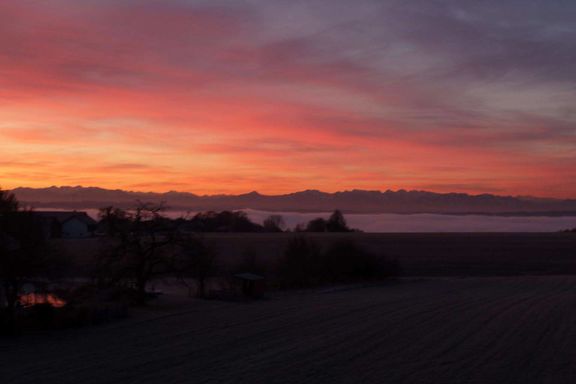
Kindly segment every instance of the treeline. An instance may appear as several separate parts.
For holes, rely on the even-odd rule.
[[[299,224],[292,230],[286,226],[284,219],[281,215],[271,215],[264,220],[262,224],[253,222],[244,211],[214,211],[200,212],[189,218],[182,217],[175,219],[171,219],[164,216],[160,218],[166,227],[173,227],[184,231],[200,233],[229,232],[256,233],[305,232],[335,232],[339,233],[350,232],[359,232],[359,230],[350,228],[347,223],[341,211],[335,210],[328,219],[316,218],[307,223]],[[101,232],[107,232],[109,226],[127,219],[127,211],[112,207],[101,208],[99,215]],[[162,205],[155,206],[162,211]]]
[[[327,220],[322,218],[316,218],[310,221],[305,225],[299,225],[295,227],[295,232],[313,232],[317,233],[322,232],[334,232],[338,233],[353,232],[360,232],[360,230],[350,228],[347,223],[341,211],[335,210]]]
[[[343,215],[336,210],[328,220],[312,220],[301,232],[293,234],[279,260],[262,260],[247,252],[243,260],[235,265],[221,263],[218,248],[203,238],[201,232],[215,232],[286,231],[281,216],[271,216],[262,225],[253,223],[243,212],[210,212],[198,214],[189,219],[168,219],[161,205],[139,203],[133,209],[105,208],[100,211],[101,235],[95,257],[87,262],[80,277],[71,267],[81,257],[57,248],[47,238],[37,215],[20,207],[13,195],[0,189],[0,333],[12,333],[20,329],[55,328],[97,323],[126,315],[127,306],[145,304],[156,295],[153,288],[155,282],[167,279],[188,289],[189,294],[202,298],[211,297],[210,281],[218,281],[232,287],[238,275],[263,280],[271,288],[308,287],[325,284],[380,279],[397,275],[397,265],[382,255],[369,252],[351,240],[336,243],[324,249],[316,244],[305,232],[350,232]],[[29,295],[41,295],[43,300],[25,303]],[[57,309],[55,302],[62,304]]]

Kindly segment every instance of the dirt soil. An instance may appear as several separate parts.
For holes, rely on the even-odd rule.
[[[469,383],[576,383],[576,277],[547,276],[519,277],[493,277],[404,279],[396,283],[367,287],[345,287],[270,295],[269,299],[250,302],[202,301],[166,296],[149,308],[139,311],[130,319],[103,326],[41,334],[0,341],[0,382],[10,384],[37,383],[252,383],[428,383],[432,384]]]

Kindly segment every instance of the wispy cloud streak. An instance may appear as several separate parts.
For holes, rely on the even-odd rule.
[[[432,188],[439,191],[491,192],[576,197],[576,6],[570,2],[526,1],[419,0],[303,1],[186,1],[6,0],[0,3],[0,180],[4,187],[77,184],[157,190],[178,189],[201,193],[234,193],[257,189],[268,194],[310,188],[332,191],[343,189]]]

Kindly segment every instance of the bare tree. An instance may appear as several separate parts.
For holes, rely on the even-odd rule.
[[[192,291],[195,287],[197,297],[202,298],[206,297],[207,280],[212,276],[216,268],[216,251],[205,242],[203,238],[197,236],[192,234],[188,234],[178,239],[179,249],[174,259],[173,271],[180,282],[187,287],[189,296],[192,296]],[[193,279],[195,284],[190,284],[188,279]]]
[[[174,230],[170,221],[163,216],[164,205],[138,202],[137,206],[132,210],[126,211],[111,207],[101,210],[101,220],[106,220],[108,224],[108,233],[113,242],[106,253],[101,256],[99,267],[101,267],[100,274],[113,276],[112,281],[128,280],[136,292],[136,299],[139,304],[143,304],[147,297],[147,287],[152,280],[168,272],[171,264],[167,253],[174,244]]]

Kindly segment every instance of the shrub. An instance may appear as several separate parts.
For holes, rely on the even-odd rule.
[[[279,263],[278,268],[278,274],[281,286],[290,287],[306,287],[317,283],[321,268],[321,250],[319,246],[311,240],[301,235],[298,235],[290,240],[282,258]]]
[[[353,280],[364,280],[379,279],[394,276],[398,274],[398,267],[396,261],[390,261],[387,257],[369,252],[353,241],[349,240],[343,240],[332,245],[323,255],[322,265],[323,267],[323,279],[329,282],[339,282]]]
[[[321,284],[338,283],[352,281],[376,280],[395,276],[399,274],[399,269],[397,263],[382,255],[378,255],[367,251],[352,240],[343,240],[335,243],[323,252],[318,245],[311,240],[301,235],[294,238],[289,242],[283,257],[278,264],[277,272],[280,284],[284,287],[306,287]]]

